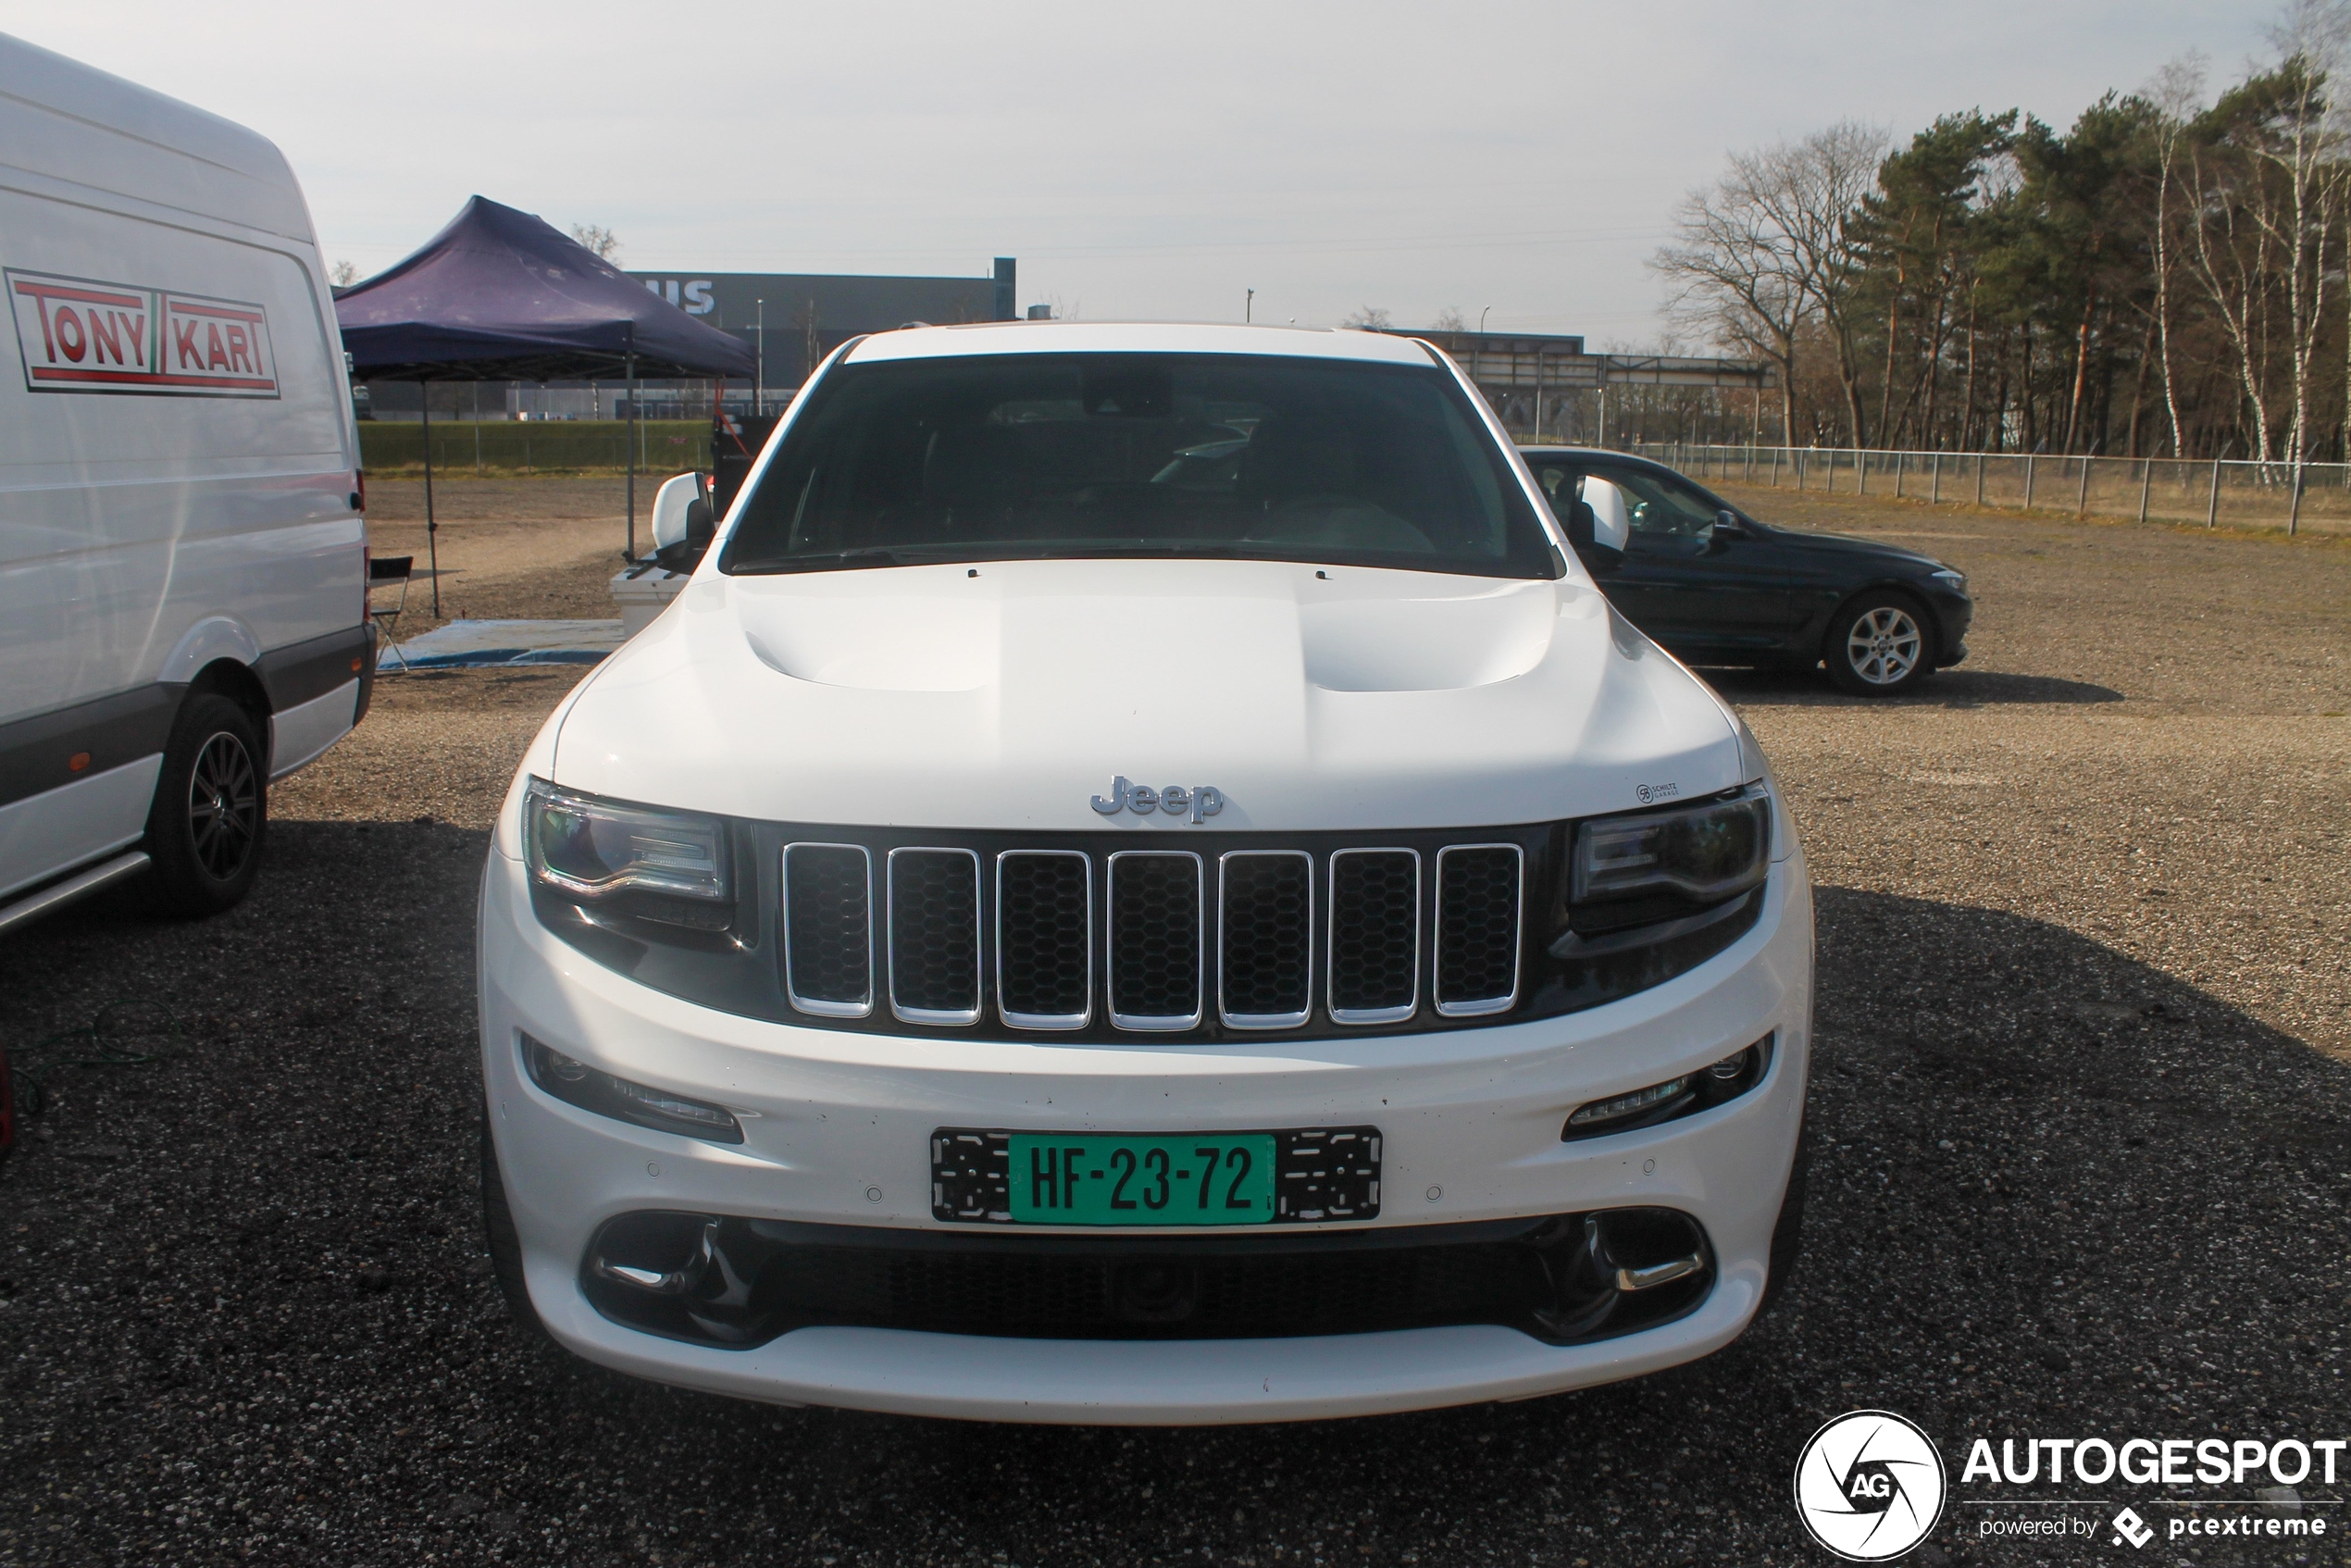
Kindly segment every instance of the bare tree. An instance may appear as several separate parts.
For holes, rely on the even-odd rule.
[[[1853,443],[1866,446],[1869,439],[1860,402],[1860,323],[1856,310],[1856,287],[1864,263],[1854,230],[1862,197],[1873,188],[1889,136],[1883,128],[1847,119],[1793,143],[1781,143],[1761,153],[1733,157],[1733,172],[1754,191],[1759,206],[1785,239],[1796,260],[1801,291],[1810,297],[1836,348],[1838,380]]]
[[[2154,265],[2154,313],[2161,379],[2171,434],[2171,454],[2174,459],[2184,455],[2171,346],[2171,333],[2174,313],[2171,284],[2177,263],[2171,247],[2174,187],[2178,184],[2181,143],[2188,125],[2200,112],[2207,62],[2200,52],[2193,50],[2164,66],[2141,93],[2157,110],[2158,200],[2152,226],[2152,257]]]
[[[621,251],[621,243],[611,230],[602,225],[574,223],[570,235],[576,242],[606,262],[616,264]]]
[[[1449,305],[1437,313],[1432,324],[1432,330],[1458,333],[1468,330],[1468,322],[1461,307]]]
[[[338,289],[346,288],[357,281],[360,274],[355,265],[347,259],[338,259],[329,269],[328,276],[331,286]]]
[[[1392,326],[1392,315],[1387,309],[1363,304],[1342,319],[1342,326],[1369,330],[1386,330]]]
[[[2284,183],[2283,199],[2272,212],[2265,203],[2256,208],[2258,221],[2276,222],[2279,254],[2286,263],[2290,324],[2289,357],[2294,411],[2286,459],[2300,464],[2311,442],[2311,369],[2319,349],[2330,268],[2328,255],[2345,192],[2345,126],[2326,90],[2351,53],[2351,15],[2343,0],[2289,0],[2269,34],[2286,63],[2280,74],[2286,79],[2276,118],[2276,133],[2255,143],[2257,151]]]
[[[1668,281],[1668,319],[1723,346],[1771,361],[1780,371],[1783,442],[1794,441],[1797,336],[1810,308],[1796,248],[1735,162],[1734,169],[1710,188],[1689,193],[1675,214],[1675,243],[1661,248],[1648,264]]]

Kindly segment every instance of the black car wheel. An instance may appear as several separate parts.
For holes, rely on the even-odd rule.
[[[204,916],[228,909],[244,897],[256,876],[266,827],[267,778],[263,749],[253,718],[237,703],[216,693],[199,692],[183,703],[167,744],[143,844],[154,865],[149,892],[168,913]]]
[[[1889,696],[1911,691],[1933,671],[1935,648],[1926,615],[1914,600],[1896,592],[1867,592],[1846,605],[1832,621],[1824,654],[1831,676],[1843,690],[1860,695]]]

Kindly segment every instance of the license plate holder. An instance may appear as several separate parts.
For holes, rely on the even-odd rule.
[[[1334,1223],[1374,1219],[1379,1214],[1382,1135],[1374,1126],[1203,1133],[1036,1133],[1009,1129],[940,1127],[929,1139],[934,1218],[943,1223],[1149,1227]],[[1217,1148],[1221,1180],[1211,1182],[1209,1204],[1199,1202],[1201,1172],[1195,1150]],[[1160,1190],[1153,1150],[1165,1151],[1168,1201],[1156,1209],[1142,1201]],[[1250,1176],[1236,1187],[1230,1151],[1237,1147],[1249,1151]],[[1081,1151],[1075,1203],[1064,1181],[1072,1148]],[[1123,1174],[1131,1210],[1110,1207]],[[1042,1183],[1046,1151],[1056,1151],[1051,1186]],[[1260,1204],[1245,1211],[1225,1209],[1224,1204],[1244,1197]],[[1136,1170],[1128,1176],[1115,1152],[1123,1148],[1131,1154]],[[1259,1178],[1254,1167],[1270,1151],[1271,1177]],[[1025,1189],[1015,1197],[1013,1180],[1017,1168]]]

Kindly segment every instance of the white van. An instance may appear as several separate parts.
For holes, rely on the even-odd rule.
[[[306,204],[285,159],[266,139],[209,114],[0,34],[0,280],[13,317],[15,367],[0,367],[0,930],[118,879],[144,872],[161,906],[194,915],[228,907],[250,887],[261,852],[268,783],[321,754],[365,714],[372,678],[357,445],[343,358]]]

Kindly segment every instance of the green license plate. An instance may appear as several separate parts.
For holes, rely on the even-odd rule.
[[[1048,1136],[1014,1134],[1009,1138],[1010,1212],[1015,1223],[1113,1226],[1192,1226],[1260,1224],[1274,1218],[1275,1139],[1270,1134],[1210,1134],[1162,1137],[1112,1136]]]

